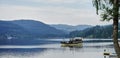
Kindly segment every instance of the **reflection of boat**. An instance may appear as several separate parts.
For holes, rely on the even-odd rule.
[[[72,39],[71,39],[68,41],[61,41],[61,46],[64,47],[82,47],[82,38],[76,37]]]

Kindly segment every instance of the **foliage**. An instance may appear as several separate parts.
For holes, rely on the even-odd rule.
[[[74,31],[69,34],[70,37],[81,37],[94,38],[112,38],[112,32],[113,28],[112,25],[109,25],[105,26],[97,26],[85,29],[85,30],[78,31]],[[118,33],[120,34],[120,32]],[[120,39],[120,35],[119,36]],[[119,29],[120,31],[120,28]]]
[[[101,14],[100,15],[102,19],[102,21],[106,21],[104,20],[108,21],[112,19],[113,19],[113,14],[114,16],[113,11],[114,13],[113,8],[113,4],[114,0],[93,0],[93,6],[97,7],[96,8],[97,13],[98,15],[100,11]]]

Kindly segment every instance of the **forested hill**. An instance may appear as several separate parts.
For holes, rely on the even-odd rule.
[[[61,37],[65,36],[65,32],[61,31],[62,30],[57,30],[57,29],[50,26],[44,23],[38,21],[30,20],[16,20],[14,21],[0,21],[0,39],[3,38],[1,39],[8,37],[6,36],[11,36],[17,38],[28,38],[26,37],[30,38],[31,36],[31,38],[36,37],[43,37],[41,38],[45,37],[43,38],[54,37]]]
[[[44,23],[39,21],[29,20],[16,20],[11,22],[13,22],[13,23],[23,27],[24,28],[33,34],[35,34],[42,37],[60,37],[66,35],[64,34],[66,33],[61,30],[59,30]]]
[[[65,30],[59,30],[53,27],[50,27],[52,26],[46,24],[42,22],[31,20],[16,20],[14,21],[0,21],[0,39],[3,39],[7,37],[7,36],[11,36],[17,38],[27,38],[40,37],[44,38],[53,37],[66,37],[66,35],[68,36],[66,32],[65,31]],[[113,28],[112,30],[112,25],[101,26],[97,25],[99,26],[95,26],[93,27],[94,26],[78,31],[76,31],[78,30],[70,32],[69,37],[79,37],[77,36],[81,37],[96,38],[111,38],[112,36],[112,32]],[[67,30],[69,29],[65,29]],[[120,27],[120,24],[119,25]],[[119,29],[120,31],[120,28]],[[120,35],[119,36],[120,38]]]
[[[96,26],[89,28],[88,28],[84,30],[79,31],[75,31],[71,32],[69,36],[72,37],[77,37],[75,36],[79,37],[77,36],[81,37],[94,38],[111,38],[112,36],[112,31],[113,33],[112,29],[113,31],[112,25],[107,25],[105,26]],[[120,26],[119,29],[120,31]],[[120,32],[118,33],[120,34]],[[120,35],[118,36],[120,37]],[[120,25],[120,24],[119,23],[119,25]]]

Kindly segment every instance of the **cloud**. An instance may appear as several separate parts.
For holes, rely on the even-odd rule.
[[[31,2],[29,1],[34,2],[38,2],[51,3],[73,3],[80,2],[85,3],[91,0],[21,0],[23,1],[27,1]]]
[[[82,24],[89,24],[93,25],[104,24],[100,22],[99,17],[100,16],[97,16],[95,12],[95,8],[93,8],[91,4],[88,3],[91,3],[90,0],[16,0],[17,2],[19,1],[23,2],[22,1],[26,2],[24,1],[28,2],[32,2],[33,4],[37,2],[38,3],[44,3],[42,4],[37,4],[41,6],[37,6],[35,7],[33,6],[28,3],[24,5],[15,5],[13,4],[9,5],[5,5],[5,4],[0,6],[0,19],[5,20],[10,20],[25,19],[32,19],[44,22],[48,24],[69,24],[73,25]],[[72,4],[75,4],[73,7]]]
[[[92,0],[2,0],[0,3],[0,5],[12,5],[25,6],[39,7],[44,7],[48,6],[53,7],[60,7],[73,8],[88,8],[92,6]]]

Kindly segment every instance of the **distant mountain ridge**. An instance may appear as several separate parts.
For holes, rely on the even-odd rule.
[[[70,32],[78,30],[78,31],[83,30],[87,28],[93,27],[90,25],[79,25],[75,26],[62,24],[52,24],[51,26],[57,29],[65,31],[69,33]]]
[[[59,30],[57,30],[57,29],[50,26],[44,23],[39,21],[29,20],[16,20],[12,22],[14,23],[21,26],[31,32],[32,30],[32,33],[36,33],[44,35],[47,34],[51,34],[58,35],[65,34],[63,31]]]
[[[50,26],[44,23],[38,21],[30,20],[16,20],[12,21],[0,21],[0,36],[1,34],[0,38],[3,38],[5,36],[12,36],[20,38],[24,37],[22,38],[31,37],[47,37],[45,38],[50,37],[62,37],[66,35],[65,32],[61,31],[62,30],[57,30],[57,29]]]
[[[18,45],[24,45],[29,44],[27,45],[37,44],[41,44],[45,42],[38,39],[45,38],[58,38],[63,37],[61,38],[66,37],[79,37],[94,38],[112,38],[112,31],[113,29],[112,24],[108,25],[101,26],[97,25],[98,26],[84,25],[80,25],[76,26],[66,25],[61,24],[55,25],[49,25],[39,21],[31,20],[26,20],[20,19],[22,20],[6,21],[0,21],[0,45],[13,45],[11,44],[15,45],[13,44]],[[119,25],[119,35],[120,33],[120,23]],[[8,37],[12,37],[12,39],[8,39]],[[120,34],[119,37],[120,39]]]

